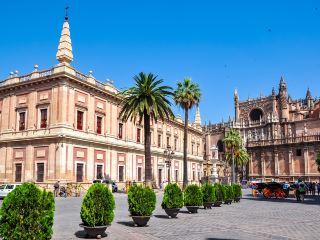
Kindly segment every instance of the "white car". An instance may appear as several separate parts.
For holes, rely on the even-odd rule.
[[[15,184],[6,184],[0,185],[0,199],[3,199],[5,197],[12,191],[17,187],[21,185],[22,184],[18,184],[14,183]]]

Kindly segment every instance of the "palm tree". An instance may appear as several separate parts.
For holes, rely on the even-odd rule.
[[[232,183],[234,183],[236,182],[235,177],[235,160],[234,158],[237,151],[238,153],[242,146],[242,143],[240,135],[238,131],[234,129],[229,129],[231,130],[227,132],[225,137],[223,141],[224,141],[226,148],[227,160],[228,158],[230,159],[231,157],[232,171]]]
[[[146,185],[151,187],[152,176],[151,161],[151,132],[150,127],[151,121],[157,122],[159,118],[163,120],[172,118],[174,116],[170,107],[171,104],[168,98],[173,95],[171,87],[162,85],[163,80],[158,78],[151,73],[148,74],[141,72],[138,75],[134,76],[135,86],[132,87],[119,93],[119,95],[122,99],[121,104],[122,108],[119,114],[120,119],[125,122],[129,120],[135,123],[138,118],[139,123],[144,122],[144,136],[145,158],[145,179]]]
[[[241,173],[241,177],[243,178],[244,174],[244,168],[247,164],[249,160],[249,155],[247,151],[244,147],[241,146],[241,147],[234,152],[234,158],[235,170],[236,174]],[[226,152],[226,158],[229,162],[229,165],[232,165],[232,156],[231,152]]]
[[[192,82],[191,78],[185,78],[184,80],[177,83],[177,88],[174,92],[174,99],[175,103],[183,109],[185,113],[184,127],[183,160],[183,189],[185,189],[188,183],[188,179],[187,158],[187,147],[188,139],[187,141],[188,127],[188,113],[191,108],[199,104],[200,99],[201,95],[199,85],[196,83]]]

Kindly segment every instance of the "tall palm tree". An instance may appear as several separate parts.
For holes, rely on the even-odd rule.
[[[239,149],[235,150],[234,155],[235,172],[237,177],[238,173],[242,173],[241,174],[242,179],[244,175],[244,168],[247,164],[249,160],[249,155],[247,151],[244,147],[241,146]],[[226,152],[226,159],[229,161],[229,165],[232,165],[232,156],[231,152]]]
[[[187,158],[187,150],[188,138],[187,140],[188,132],[188,114],[190,109],[195,106],[199,104],[201,95],[200,89],[198,84],[193,82],[192,82],[191,78],[185,78],[184,80],[177,83],[177,88],[174,92],[174,99],[175,103],[183,109],[185,113],[184,128],[184,132],[183,155],[183,189],[185,189],[188,183],[188,179]]]
[[[235,154],[241,149],[242,145],[242,141],[240,135],[238,131],[234,129],[230,129],[226,134],[224,140],[223,140],[225,144],[226,148],[227,160],[228,158],[230,159],[231,157],[232,171],[232,183],[234,183],[236,182],[235,177],[236,179],[235,168]]]
[[[135,86],[121,92],[119,95],[122,99],[121,104],[122,108],[119,114],[120,119],[125,122],[129,120],[136,123],[137,119],[141,123],[143,119],[144,125],[144,136],[145,158],[145,179],[146,185],[151,187],[152,176],[151,161],[151,134],[150,127],[151,121],[157,122],[159,118],[163,120],[172,118],[174,116],[170,107],[171,104],[168,98],[172,96],[172,87],[162,85],[163,81],[162,79],[157,79],[157,77],[151,73],[148,74],[141,72],[138,75],[134,76]]]

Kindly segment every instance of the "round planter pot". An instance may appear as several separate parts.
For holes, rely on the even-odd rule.
[[[149,220],[150,220],[150,216],[131,216],[134,222],[137,226],[142,227],[146,226]]]
[[[90,237],[92,238],[96,238],[99,234],[100,236],[104,234],[106,230],[109,225],[102,226],[98,226],[92,227],[86,226],[82,224],[79,224],[80,227],[84,228],[85,233]]]
[[[232,199],[227,199],[229,200],[224,201],[224,204],[231,204],[232,203]]]
[[[204,209],[211,209],[213,204],[213,202],[205,202],[203,203]]]
[[[235,199],[234,197],[234,202],[240,202],[241,197],[240,199],[240,197],[236,197]]]
[[[215,202],[214,202],[213,206],[216,207],[221,207],[222,203],[222,201],[217,201]]]
[[[177,213],[178,214],[180,209],[179,208],[175,208],[173,209],[164,209],[166,213],[169,217],[170,218],[176,218],[177,217]]]
[[[197,213],[199,208],[199,206],[186,206],[186,207],[190,214],[191,213]]]

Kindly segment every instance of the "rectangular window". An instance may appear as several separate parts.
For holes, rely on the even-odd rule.
[[[175,170],[175,181],[178,182],[178,178],[179,174],[178,176],[178,170]]]
[[[194,144],[192,144],[191,153],[193,156],[194,152]]]
[[[25,130],[25,126],[26,127],[25,125],[26,117],[26,112],[20,112],[19,115],[19,131]]]
[[[81,111],[77,111],[77,129],[79,130],[83,130],[83,117],[84,113]]]
[[[161,136],[162,135],[158,134],[158,147],[161,147]]]
[[[137,128],[137,143],[140,143],[141,141],[141,129],[139,128]]]
[[[177,138],[175,138],[174,141],[174,149],[176,152],[177,148]]]
[[[99,179],[103,179],[103,165],[97,165],[96,168],[96,178]]]
[[[118,169],[119,182],[123,182],[124,180],[124,166],[119,166]]]
[[[78,163],[77,162],[76,175],[76,181],[79,182],[83,182],[83,172],[84,164]]]
[[[197,145],[197,157],[199,154],[199,145]]]
[[[96,130],[97,134],[101,134],[102,132],[102,117],[98,116],[97,117],[96,121],[97,119],[97,127],[96,125],[97,129]]]
[[[40,128],[47,128],[47,123],[48,125],[47,120],[47,111],[48,113],[47,109],[40,109]]]
[[[140,167],[138,167],[138,181],[141,182],[142,180],[142,168]]]
[[[44,163],[37,163],[37,182],[44,182]]]
[[[300,149],[296,149],[296,156],[302,156],[302,150]]]
[[[193,171],[193,178],[192,178],[194,182],[196,177],[195,176],[195,171]]]
[[[21,182],[22,178],[22,165],[21,163],[17,163],[16,165],[15,163],[15,182]]]
[[[121,123],[119,123],[118,136],[118,138],[122,139],[123,135],[123,124]]]
[[[167,147],[171,146],[170,145],[170,138],[171,137],[167,136]]]

